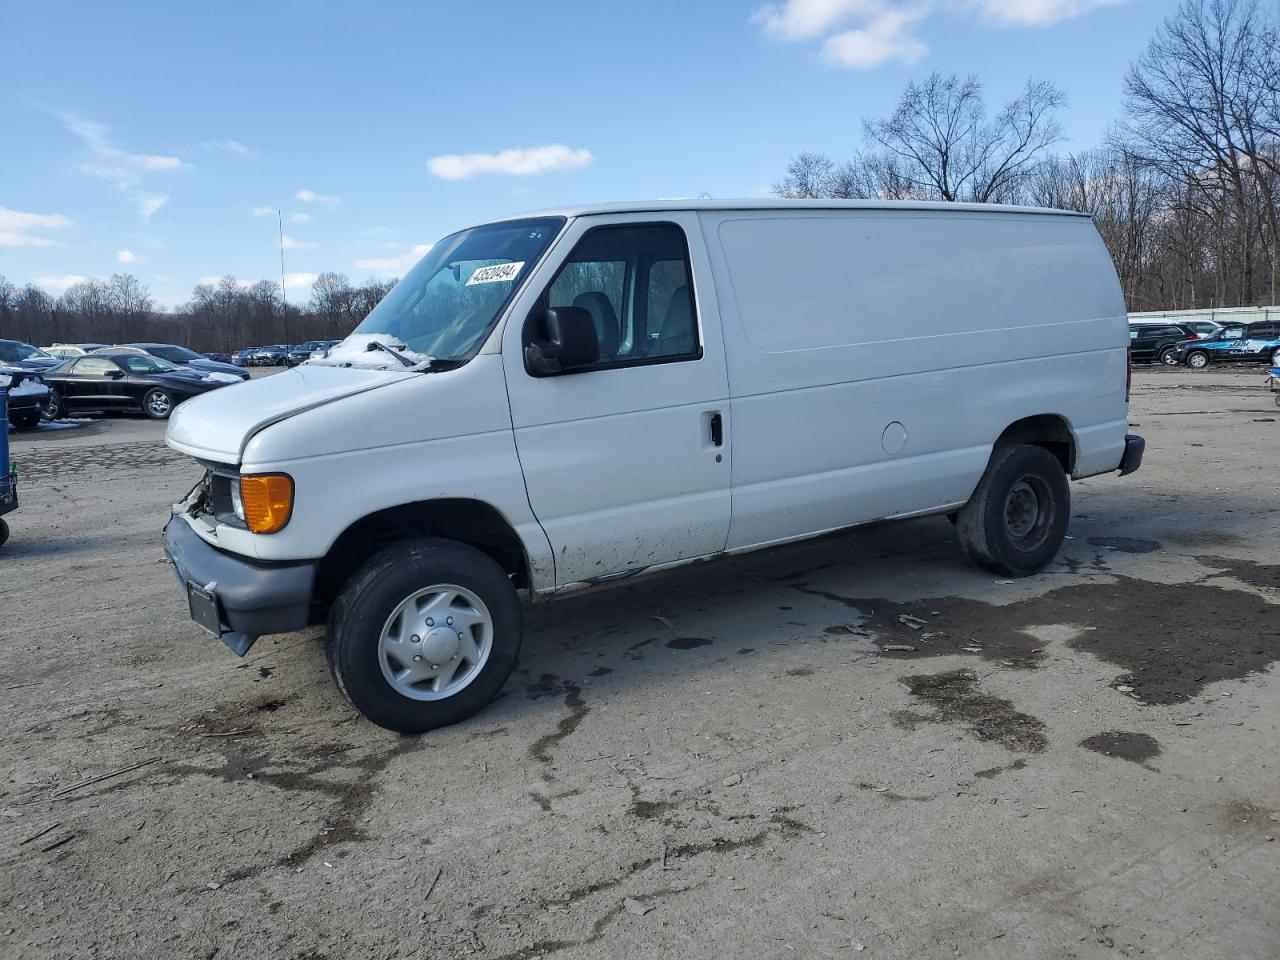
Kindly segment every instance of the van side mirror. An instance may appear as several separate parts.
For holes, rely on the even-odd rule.
[[[549,376],[593,365],[599,360],[599,342],[593,319],[589,311],[581,307],[549,307],[544,316],[546,339],[530,338],[525,347],[526,369],[535,376]]]

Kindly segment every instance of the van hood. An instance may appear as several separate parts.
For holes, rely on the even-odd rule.
[[[412,378],[421,374],[306,365],[283,373],[222,388],[183,403],[175,409],[168,422],[166,441],[169,446],[191,456],[223,463],[238,463],[248,442],[257,432],[274,423],[343,398]]]

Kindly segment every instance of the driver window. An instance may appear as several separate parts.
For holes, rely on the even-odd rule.
[[[76,374],[104,376],[116,372],[122,372],[120,367],[109,359],[98,357],[84,357],[76,363],[73,369]]]
[[[600,359],[595,368],[675,360],[698,359],[701,355],[684,232],[673,223],[604,226],[587,231],[545,293],[545,307],[571,306],[585,309],[591,314],[599,343]]]
[[[1239,326],[1224,328],[1223,335],[1223,339],[1242,339],[1244,336],[1244,328]]]

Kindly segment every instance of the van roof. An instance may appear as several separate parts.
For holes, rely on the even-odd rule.
[[[569,205],[496,218],[497,221],[521,219],[538,216],[561,216],[569,218],[588,215],[680,211],[749,210],[878,210],[901,211],[937,211],[958,213],[1023,214],[1086,217],[1090,214],[1067,210],[998,204],[927,201],[794,199],[709,199],[674,198],[663,200],[618,202]]]

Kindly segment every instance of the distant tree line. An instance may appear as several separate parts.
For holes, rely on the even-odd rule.
[[[1065,98],[1052,84],[1034,80],[992,117],[978,79],[936,75],[909,84],[891,116],[862,122],[864,149],[843,163],[819,153],[796,154],[773,192],[792,198],[875,198],[1012,203],[1072,209],[1091,214],[1115,262],[1130,311],[1280,303],[1280,3],[1263,7],[1252,0],[1186,0],[1164,23],[1126,76],[1124,112],[1099,149],[1058,155],[1051,150],[1063,137],[1057,117]]]
[[[215,284],[197,284],[189,301],[173,312],[158,312],[147,286],[130,274],[114,274],[108,279],[90,279],[77,283],[55,298],[35,284],[17,286],[0,276],[0,336],[40,345],[87,342],[160,342],[181,344],[199,352],[214,351],[232,352],[245,346],[344,338],[388,292],[396,281],[372,279],[354,286],[343,273],[322,273],[311,286],[306,303],[284,305],[278,281],[262,280],[247,284],[225,275]]]

